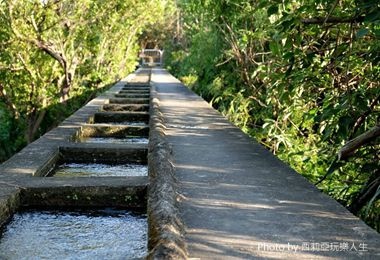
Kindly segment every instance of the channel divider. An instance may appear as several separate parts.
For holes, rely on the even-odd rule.
[[[69,151],[73,151],[82,156],[83,154],[79,145],[75,143],[75,137],[82,129],[82,125],[85,129],[89,119],[93,117],[94,113],[101,111],[102,106],[108,103],[108,99],[124,87],[124,84],[140,73],[137,71],[118,82],[109,90],[100,96],[92,100],[65,120],[58,126],[27,146],[7,161],[0,165],[0,228],[4,227],[16,212],[26,207],[69,207],[120,207],[125,208],[134,207],[146,209],[148,180],[148,176],[104,177],[99,178],[77,177],[64,178],[60,177],[44,177],[43,173],[48,171]],[[141,154],[134,157],[139,161],[147,161],[147,144],[122,145],[122,149],[115,143],[111,149],[102,143],[102,147],[97,147],[92,144],[81,143],[80,145],[94,151],[101,158],[106,149],[116,156],[120,155]],[[112,134],[119,135],[115,132],[143,132],[146,136],[148,132],[147,127],[114,126],[115,130]],[[103,133],[111,131],[109,124],[93,125],[90,132]],[[140,106],[145,108],[145,104],[131,104],[135,106]]]
[[[186,244],[184,238],[184,226],[178,208],[178,196],[177,187],[178,183],[175,177],[172,161],[172,150],[165,137],[165,125],[159,107],[159,102],[154,84],[151,84],[150,121],[150,135],[148,158],[148,173],[149,177],[148,200],[147,212],[148,214],[148,246],[149,254],[146,259],[187,259],[187,253]]]

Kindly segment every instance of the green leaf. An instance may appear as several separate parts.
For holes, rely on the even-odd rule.
[[[366,22],[370,22],[371,23],[377,21],[379,21],[380,19],[380,15],[379,8],[378,8],[373,11],[369,13],[364,17],[364,21]]]
[[[369,202],[367,206],[366,213],[367,216],[370,208],[375,201],[380,195],[380,185],[377,189],[376,193],[374,195]]]
[[[283,56],[284,59],[289,60],[294,59],[294,53],[292,52],[286,52]]]
[[[358,38],[361,38],[368,34],[369,32],[369,30],[365,28],[361,28],[363,29],[359,29],[356,34],[357,39]]]
[[[270,41],[269,47],[272,53],[276,55],[280,54],[279,46],[277,42],[273,41],[271,43]]]
[[[267,11],[268,16],[270,16],[278,13],[279,9],[278,5],[273,5],[269,7]]]

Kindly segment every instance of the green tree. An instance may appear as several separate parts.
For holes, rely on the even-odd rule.
[[[379,133],[380,45],[380,6],[377,0],[306,1],[288,0],[259,1],[237,0],[209,1],[191,0],[180,2],[185,37],[181,45],[172,47],[174,51],[167,59],[169,69],[209,101],[233,122],[314,183],[318,183],[318,187],[339,201],[354,213],[360,215],[373,227],[380,229],[379,175],[380,161],[378,137]],[[344,154],[348,141],[358,137],[365,141]]]
[[[0,162],[53,126],[83,105],[97,88],[115,81],[133,70],[137,64],[138,40],[139,36],[156,22],[161,22],[167,8],[172,5],[172,1],[160,0],[139,1],[135,0],[112,0],[108,1],[94,0],[0,0],[0,137],[1,143]]]

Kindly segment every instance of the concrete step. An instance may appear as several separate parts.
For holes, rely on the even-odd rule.
[[[120,138],[128,136],[142,136],[147,137],[149,134],[149,127],[139,126],[124,126],[105,124],[86,124],[81,127],[81,130],[77,134],[77,138],[86,137],[115,137]]]
[[[92,162],[101,163],[113,163],[117,164],[126,163],[147,163],[147,156],[148,148],[147,144],[110,144],[78,143],[74,143],[72,144],[59,147],[59,157],[58,161],[62,162],[73,163],[82,163],[80,162],[88,163]]]
[[[108,103],[111,104],[149,104],[149,98],[110,98]]]
[[[102,106],[102,110],[105,111],[149,111],[149,105],[137,104],[129,104],[125,105],[115,104],[106,104]]]
[[[120,90],[119,93],[124,94],[148,94],[150,93],[150,89],[126,89],[124,88]]]
[[[148,123],[149,121],[149,112],[139,111],[135,112],[123,111],[117,111],[113,112],[99,112],[95,113],[93,119],[93,123],[104,123],[115,122],[143,122]]]
[[[149,98],[150,96],[150,94],[127,94],[121,93],[123,94],[115,94],[115,97],[120,98]]]

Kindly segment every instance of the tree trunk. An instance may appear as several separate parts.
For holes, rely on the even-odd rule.
[[[11,112],[15,119],[19,118],[20,115],[15,105],[11,100],[9,96],[7,94],[5,90],[3,85],[0,82],[0,96],[3,100],[6,105]]]
[[[367,184],[356,197],[353,201],[349,208],[350,211],[354,214],[356,214],[372,199],[376,192],[380,184],[380,170],[378,170],[374,172],[373,177],[369,180]]]
[[[28,128],[26,134],[26,139],[28,144],[34,141],[35,140],[35,136],[46,114],[46,110],[36,111],[35,109],[28,117]]]

